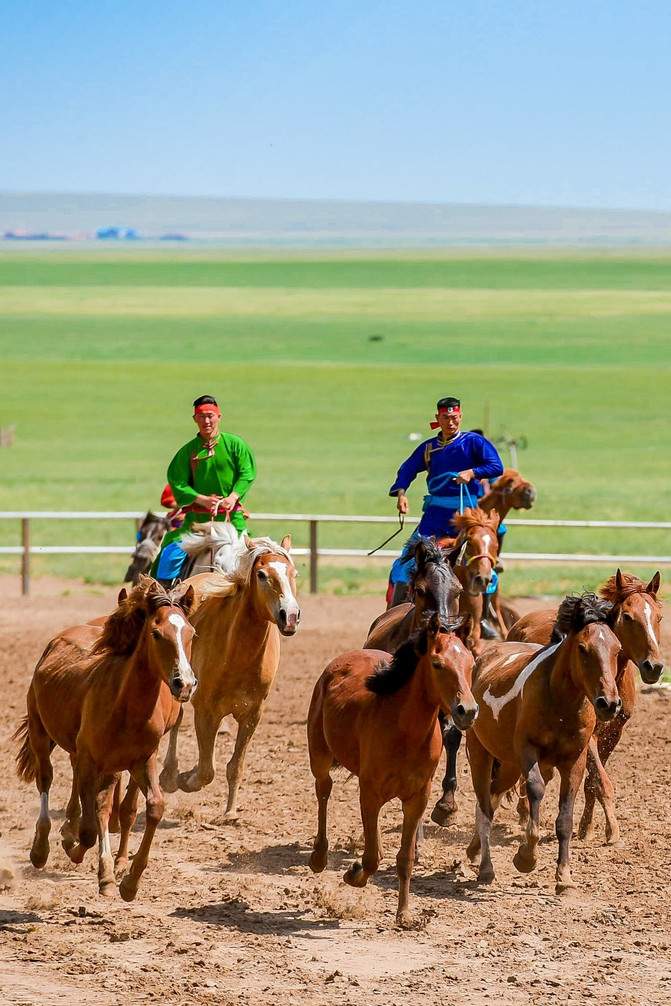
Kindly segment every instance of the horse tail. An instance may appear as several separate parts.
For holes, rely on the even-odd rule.
[[[28,783],[35,781],[37,777],[37,773],[38,765],[31,745],[29,733],[29,718],[27,714],[22,720],[12,736],[12,741],[22,741],[16,756],[16,763],[17,775],[23,782]]]

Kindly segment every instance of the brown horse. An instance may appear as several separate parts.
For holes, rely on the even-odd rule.
[[[375,619],[368,630],[368,635],[363,645],[365,649],[377,649],[392,653],[416,631],[429,612],[436,612],[443,621],[453,620],[457,617],[459,603],[458,598],[462,588],[453,572],[447,556],[432,538],[421,537],[406,546],[406,556],[415,560],[415,565],[410,577],[408,601],[389,608]]]
[[[380,857],[379,814],[383,805],[397,797],[403,804],[403,824],[401,846],[396,860],[399,879],[398,924],[406,926],[412,921],[408,910],[409,886],[418,827],[427,803],[432,779],[442,748],[438,716],[440,707],[447,709],[464,730],[474,722],[478,708],[469,689],[473,659],[456,634],[458,623],[443,623],[435,613],[426,626],[399,647],[392,658],[382,651],[365,649],[344,653],[329,664],[315,686],[308,714],[308,746],[318,805],[318,830],[310,863],[313,872],[320,872],[326,867],[328,847],[326,828],[328,800],[332,789],[331,768],[340,764],[359,778],[361,811],[365,843],[362,861],[354,863],[343,876],[346,883],[361,888],[377,870]]]
[[[50,754],[56,744],[70,753],[75,784],[62,830],[64,847],[73,862],[79,863],[98,837],[100,845],[98,878],[100,894],[112,895],[115,884],[108,825],[113,790],[120,773],[126,769],[146,797],[146,823],[144,835],[129,872],[123,876],[119,889],[124,900],[133,900],[147,862],[153,836],[163,813],[163,798],[158,781],[156,753],[161,736],[174,725],[183,703],[191,697],[197,683],[189,662],[193,630],[186,618],[193,600],[193,590],[188,590],[177,604],[154,580],[145,576],[109,617],[101,629],[88,625],[70,629],[50,642],[35,669],[27,697],[27,714],[14,736],[22,741],[17,758],[17,771],[22,781],[36,781],[41,807],[30,855],[33,866],[43,867],[48,859],[50,822],[48,802],[53,773]],[[99,635],[91,649],[90,644],[93,632]]]
[[[237,820],[237,798],[247,747],[258,725],[279,664],[280,635],[293,636],[299,626],[300,608],[295,596],[295,568],[289,554],[290,540],[288,535],[279,545],[268,538],[247,539],[235,572],[225,575],[215,573],[198,575],[185,582],[195,588],[197,604],[191,619],[197,634],[193,648],[193,661],[200,683],[193,702],[198,749],[198,762],[190,771],[178,773],[177,742],[179,722],[173,728],[160,783],[168,793],[180,789],[192,793],[211,783],[215,774],[214,748],[219,726],[224,716],[231,713],[239,725],[233,754],[227,766],[228,794],[225,819]]]
[[[158,554],[164,535],[170,528],[170,521],[168,517],[148,511],[137,532],[137,542],[129,565],[124,578],[124,582],[131,582],[133,586],[138,585],[140,576],[149,572],[152,563]]]
[[[607,723],[597,722],[594,736],[590,739],[584,788],[585,806],[577,832],[582,839],[593,836],[593,813],[596,799],[602,805],[606,818],[606,842],[614,845],[620,841],[620,830],[614,808],[614,787],[605,769],[605,764],[619,742],[622,732],[633,712],[636,698],[636,667],[645,683],[657,683],[664,669],[660,648],[660,626],[663,608],[657,598],[661,574],[656,573],[647,585],[636,576],[618,570],[599,590],[600,595],[615,605],[613,630],[621,645],[617,668],[617,683],[622,705],[619,714]],[[545,644],[549,642],[557,610],[553,608],[536,611],[524,616],[510,630],[507,639]],[[519,807],[524,821],[526,808],[525,803]]]
[[[467,645],[476,658],[482,651],[481,621],[483,609],[483,595],[492,580],[493,570],[498,560],[498,546],[497,531],[499,524],[499,514],[493,509],[489,513],[477,508],[465,508],[463,513],[454,515],[453,523],[458,532],[457,539],[449,539],[441,543],[448,549],[454,572],[463,589],[459,599],[459,612],[471,616],[471,632],[467,640]]]
[[[493,510],[497,511],[502,522],[511,509],[531,509],[536,499],[536,490],[532,483],[524,479],[516,469],[505,468],[502,475],[498,477],[487,493],[478,500],[478,507],[489,513]]]
[[[472,861],[482,849],[478,881],[491,884],[495,876],[490,854],[490,833],[493,816],[501,795],[512,787],[521,774],[526,782],[530,813],[525,839],[514,858],[516,869],[528,873],[536,867],[536,846],[538,842],[540,807],[546,784],[557,767],[561,778],[559,813],[555,823],[559,849],[556,877],[557,894],[572,886],[569,860],[574,801],[585,770],[588,745],[597,719],[607,721],[618,713],[621,705],[616,686],[617,660],[621,647],[610,626],[614,618],[613,605],[591,593],[578,597],[567,597],[559,607],[552,642],[546,649],[529,643],[507,642],[496,643],[475,663],[473,692],[480,705],[480,717],[467,736],[467,748],[477,802],[475,835],[467,850]]]

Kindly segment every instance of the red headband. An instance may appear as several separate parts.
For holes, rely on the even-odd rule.
[[[209,403],[205,403],[197,406],[194,411],[194,415],[213,414],[217,416],[221,416],[221,412],[218,405]]]
[[[455,415],[459,417],[461,416],[461,408],[458,406],[450,406],[438,409],[438,415]],[[430,421],[430,428],[434,430],[440,428],[440,423],[436,421]]]

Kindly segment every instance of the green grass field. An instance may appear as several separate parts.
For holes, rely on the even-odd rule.
[[[189,404],[197,394],[215,393],[223,407],[226,427],[246,437],[258,453],[259,478],[248,500],[252,511],[352,513],[394,512],[386,493],[400,461],[413,449],[410,433],[426,434],[436,398],[452,392],[462,396],[466,427],[488,425],[489,435],[526,435],[529,447],[520,456],[520,469],[536,483],[539,495],[532,517],[669,519],[671,442],[667,413],[670,394],[671,256],[538,254],[408,255],[240,256],[165,251],[75,254],[64,250],[48,254],[0,253],[0,339],[3,363],[0,426],[16,426],[15,446],[1,450],[0,509],[141,509],[157,505],[169,457],[193,432]],[[513,529],[508,537],[508,550],[670,553],[668,533]],[[557,593],[568,587],[599,582],[606,568],[509,570],[507,589]],[[35,543],[123,544],[129,539],[127,525],[35,524]],[[35,570],[117,581],[124,559],[36,559]],[[385,577],[380,567],[355,567],[325,567],[323,583],[342,590],[376,589]],[[323,528],[321,544],[371,546],[386,536],[383,527]],[[2,544],[18,543],[17,524],[0,521]],[[416,483],[411,498],[416,514],[425,487]],[[3,558],[0,569],[16,569],[16,559]]]

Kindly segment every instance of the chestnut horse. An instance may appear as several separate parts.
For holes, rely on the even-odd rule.
[[[197,602],[191,619],[196,632],[193,650],[193,663],[199,678],[199,688],[193,702],[199,761],[190,771],[178,772],[177,743],[180,722],[172,728],[169,747],[161,776],[161,784],[168,793],[179,789],[194,792],[211,783],[215,774],[214,748],[219,726],[224,716],[231,713],[239,725],[234,750],[227,767],[228,795],[225,816],[228,821],[238,819],[237,800],[247,747],[258,725],[279,664],[280,636],[294,636],[299,624],[300,608],[295,596],[295,568],[289,554],[290,539],[287,535],[280,545],[268,538],[243,539],[244,547],[235,571],[225,576],[217,573],[197,575],[184,583],[194,586]]]
[[[189,662],[193,629],[186,619],[193,599],[193,590],[188,590],[177,604],[156,582],[145,576],[108,618],[101,630],[91,625],[72,628],[51,640],[36,667],[27,696],[27,714],[14,736],[22,742],[17,757],[17,772],[24,782],[36,781],[41,807],[30,855],[34,867],[43,868],[49,855],[49,792],[53,777],[51,753],[56,744],[70,753],[75,784],[62,830],[64,848],[73,862],[80,863],[98,836],[99,844],[99,892],[110,897],[116,885],[109,840],[108,821],[114,787],[120,773],[126,769],[146,797],[146,823],[143,838],[129,871],[122,877],[119,890],[123,900],[133,900],[147,862],[154,833],[163,814],[164,803],[158,780],[156,753],[161,736],[174,725],[183,702],[191,698],[197,683]],[[99,635],[91,649],[90,644],[93,634]]]
[[[604,766],[619,742],[622,732],[633,712],[636,698],[636,667],[645,683],[652,684],[659,680],[664,667],[660,649],[660,626],[663,608],[657,598],[660,582],[660,572],[656,573],[647,585],[636,576],[618,570],[599,590],[599,594],[615,606],[614,632],[623,647],[618,657],[617,683],[622,705],[619,715],[607,723],[597,722],[594,736],[590,739],[584,788],[585,804],[578,831],[581,839],[593,836],[593,810],[597,799],[603,808],[606,818],[606,840],[608,844],[619,843],[620,831],[614,808],[614,788]],[[507,640],[519,640],[544,644],[549,642],[556,614],[555,608],[536,611],[521,618],[510,630]],[[525,803],[520,809],[524,818]]]
[[[429,612],[435,612],[445,621],[456,618],[458,613],[458,596],[463,589],[453,572],[447,556],[432,538],[421,537],[407,546],[407,557],[415,559],[415,565],[410,577],[408,601],[389,608],[375,619],[368,630],[368,635],[363,645],[365,649],[377,649],[392,653],[416,631]]]
[[[471,616],[471,632],[466,643],[476,658],[483,650],[480,622],[482,617],[482,598],[492,579],[493,570],[498,560],[498,546],[497,531],[499,524],[499,514],[493,509],[489,513],[477,508],[468,508],[453,517],[453,523],[458,532],[457,538],[438,542],[448,549],[454,572],[463,589],[459,599],[459,609],[462,614]]]
[[[572,833],[574,801],[585,770],[588,746],[597,718],[603,722],[614,718],[621,706],[616,679],[620,643],[610,627],[615,617],[613,605],[593,594],[565,598],[559,608],[550,646],[516,642],[495,643],[475,662],[473,692],[480,705],[479,719],[467,736],[467,749],[477,801],[475,835],[467,850],[471,861],[482,850],[478,878],[484,884],[495,880],[490,850],[491,823],[501,795],[513,786],[521,774],[525,781],[530,812],[525,837],[513,860],[519,872],[530,872],[536,865],[540,807],[546,785],[557,767],[561,778],[559,813],[555,823],[559,849],[555,888],[558,894],[573,886],[570,870],[570,841]]]
[[[456,634],[459,623],[445,623],[434,613],[427,624],[397,649],[393,657],[383,651],[366,649],[344,653],[329,664],[316,683],[310,704],[307,729],[310,761],[318,804],[318,829],[309,865],[314,872],[322,872],[327,862],[327,806],[332,787],[331,769],[340,764],[359,778],[361,811],[365,844],[362,862],[355,862],[344,875],[345,883],[362,888],[378,868],[380,857],[379,814],[383,805],[396,797],[402,801],[403,821],[401,844],[397,859],[399,890],[397,922],[406,927],[411,921],[408,905],[410,880],[417,830],[428,800],[431,783],[442,747],[438,716],[439,708],[446,708],[465,731],[474,721],[478,710],[470,689],[473,658]]]

